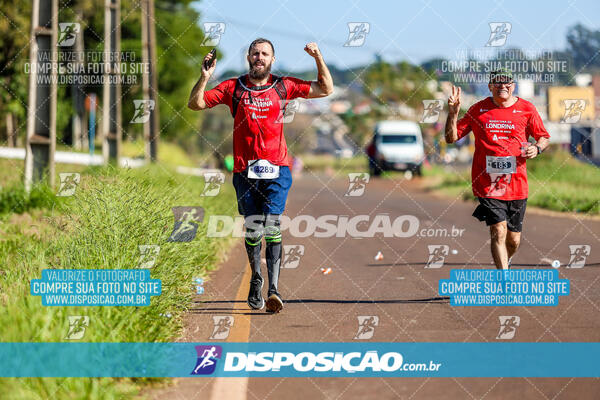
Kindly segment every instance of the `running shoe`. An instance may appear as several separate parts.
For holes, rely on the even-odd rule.
[[[250,288],[247,302],[250,308],[257,310],[263,309],[265,302],[262,295],[262,290],[264,281],[261,277],[260,279],[252,279],[250,282]]]
[[[266,311],[272,313],[279,313],[283,308],[283,302],[280,296],[276,293],[272,293],[268,298],[266,304]]]

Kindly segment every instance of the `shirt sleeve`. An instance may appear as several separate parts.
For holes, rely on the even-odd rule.
[[[222,82],[212,89],[204,92],[204,100],[208,108],[211,108],[219,104],[224,104],[228,106],[231,106],[233,90],[232,85],[233,80],[227,80]]]
[[[543,137],[549,138],[550,136],[543,124],[543,121],[534,106],[527,125],[526,132],[528,136],[533,136],[536,141]]]
[[[457,123],[457,131],[458,139],[462,138],[472,131],[472,124],[474,123],[475,119],[473,112],[474,108],[472,106],[467,112]]]
[[[287,96],[289,100],[294,99],[300,97],[305,99],[308,95],[310,90],[311,82],[292,77],[283,78],[287,91]]]

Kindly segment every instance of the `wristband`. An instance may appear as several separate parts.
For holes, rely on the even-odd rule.
[[[542,152],[542,148],[541,150],[540,146],[536,145],[536,147],[538,151],[538,155],[540,155]]]

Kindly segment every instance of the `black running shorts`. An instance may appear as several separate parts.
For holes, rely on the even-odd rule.
[[[521,232],[526,208],[527,199],[513,200],[503,200],[479,197],[479,204],[472,215],[481,221],[485,221],[488,226],[504,221],[507,221],[507,229],[513,232]]]

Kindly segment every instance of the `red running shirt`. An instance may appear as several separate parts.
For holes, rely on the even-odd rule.
[[[259,91],[244,91],[234,119],[233,140],[234,166],[233,172],[241,172],[245,170],[249,160],[265,159],[275,165],[284,166],[289,166],[287,147],[283,131],[281,99],[275,88],[271,87],[270,89]],[[227,105],[231,111],[233,94],[238,77],[224,81],[211,90],[205,91],[204,100],[209,109],[221,103]],[[312,82],[290,77],[282,77],[287,93],[287,101],[300,97],[307,98]],[[249,89],[254,86],[247,79],[244,83]],[[268,85],[272,84],[272,75],[269,76]]]
[[[526,199],[528,195],[528,187],[526,165],[526,159],[521,156],[521,142],[526,142],[531,135],[536,141],[543,137],[550,137],[534,105],[520,97],[511,107],[498,107],[489,96],[472,106],[457,125],[459,140],[473,130],[475,141],[475,150],[472,166],[472,187],[474,196],[508,200]],[[513,167],[515,171],[509,171]]]

